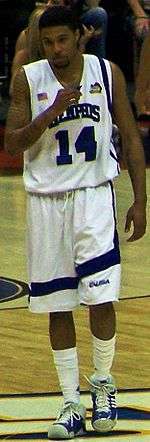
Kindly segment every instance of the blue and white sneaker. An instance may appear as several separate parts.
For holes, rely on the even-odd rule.
[[[89,380],[91,387],[91,392],[93,404],[92,421],[92,425],[94,429],[98,432],[104,433],[112,430],[115,425],[117,421],[116,395],[116,389],[112,375],[105,381],[101,381],[97,380],[95,375],[92,375]]]
[[[80,404],[70,403],[66,403],[68,404],[65,404],[61,411],[59,416],[55,423],[49,427],[48,434],[48,438],[51,439],[69,439],[82,435],[84,435],[86,430],[85,425],[85,420],[86,410],[84,406]]]

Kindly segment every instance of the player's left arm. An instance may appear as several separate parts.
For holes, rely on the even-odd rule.
[[[124,77],[119,67],[111,63],[113,82],[113,113],[115,121],[120,131],[122,142],[123,154],[125,157],[129,174],[131,180],[134,196],[134,200],[133,205],[129,208],[126,219],[125,228],[126,232],[130,231],[131,225],[133,223],[134,230],[128,241],[133,241],[139,239],[144,235],[146,228],[146,174],[144,151],[139,133],[131,108],[126,90],[126,85]]]

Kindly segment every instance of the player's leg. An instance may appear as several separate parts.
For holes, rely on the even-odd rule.
[[[97,305],[93,305],[89,307],[90,321],[90,326],[92,335],[93,347],[93,359],[95,371],[95,376],[100,380],[105,380],[109,377],[112,366],[114,356],[115,352],[116,322],[116,317],[114,307],[112,302]]]
[[[91,190],[83,198],[86,202],[86,207],[83,206],[83,210],[86,214],[87,224],[84,223],[84,245],[82,239],[82,224],[77,220],[76,230],[78,239],[77,248],[78,257],[77,260],[77,273],[81,278],[79,288],[80,292],[81,302],[89,305],[90,319],[90,324],[92,335],[94,372],[90,379],[93,404],[92,426],[98,431],[103,432],[109,431],[115,425],[117,413],[115,402],[115,394],[116,390],[112,376],[110,374],[115,351],[115,335],[116,321],[113,301],[117,301],[120,287],[120,257],[117,232],[116,227],[115,198],[113,188],[110,183],[107,185],[101,186],[95,191]],[[85,216],[81,213],[82,218]],[[85,238],[86,240],[86,249],[85,246]]]
[[[60,386],[64,401],[64,405],[56,422],[49,427],[48,435],[49,439],[68,439],[83,434],[85,430],[85,407],[80,402],[79,379],[79,372],[77,351],[76,344],[76,338],[74,322],[72,312],[68,311],[66,312],[56,312],[50,313],[50,325],[49,329],[50,333],[50,338],[53,354],[54,362],[57,372]]]
[[[90,318],[90,323],[92,335],[93,357],[94,373],[90,378],[93,406],[92,424],[94,429],[101,432],[110,431],[114,426],[117,420],[116,397],[116,389],[114,380],[111,374],[112,365],[115,353],[116,329],[115,311],[112,302],[102,304],[89,306]]]
[[[50,439],[67,439],[83,433],[85,426],[85,409],[80,403],[78,358],[77,354],[75,330],[72,311],[79,303],[77,291],[78,281],[74,267],[74,261],[72,257],[72,237],[71,228],[72,213],[71,211],[73,202],[72,197],[63,197],[37,197],[33,196],[29,197],[28,206],[28,239],[29,269],[30,289],[29,304],[31,312],[50,312],[50,325],[49,325],[51,345],[56,369],[60,386],[63,396],[63,407],[59,417],[55,423],[49,427],[48,434]],[[67,235],[69,230],[70,236]]]
[[[50,339],[53,355],[54,361],[58,376],[59,381],[65,404],[70,402],[79,403],[80,399],[79,390],[79,376],[78,361],[76,345],[76,338],[75,329],[72,312],[54,312],[50,314],[49,331],[50,335]]]
[[[85,408],[80,404],[78,359],[77,355],[75,329],[72,315],[72,311],[79,303],[77,291],[78,281],[74,267],[74,261],[72,257],[72,239],[71,228],[72,213],[71,211],[73,200],[65,195],[61,197],[56,197],[29,195],[27,207],[28,215],[27,241],[28,249],[28,259],[29,281],[30,279],[29,307],[32,312],[45,313],[50,311],[50,337],[55,364],[64,401],[63,407],[60,416],[54,425],[50,426],[48,432],[49,438],[62,439],[67,439],[84,432],[85,426]],[[67,235],[69,230],[70,236]]]

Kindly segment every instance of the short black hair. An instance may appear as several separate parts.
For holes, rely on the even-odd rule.
[[[43,13],[40,18],[39,23],[39,31],[43,28],[57,26],[67,26],[73,31],[80,29],[80,22],[77,17],[74,11],[74,10],[71,9],[64,6],[49,6]]]

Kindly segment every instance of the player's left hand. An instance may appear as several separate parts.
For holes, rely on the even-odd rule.
[[[132,222],[133,224],[133,232],[131,236],[127,239],[128,242],[132,242],[139,239],[145,234],[146,228],[146,207],[144,203],[140,202],[134,202],[134,203],[129,209],[127,213],[125,225],[125,232],[129,232],[131,228]]]

